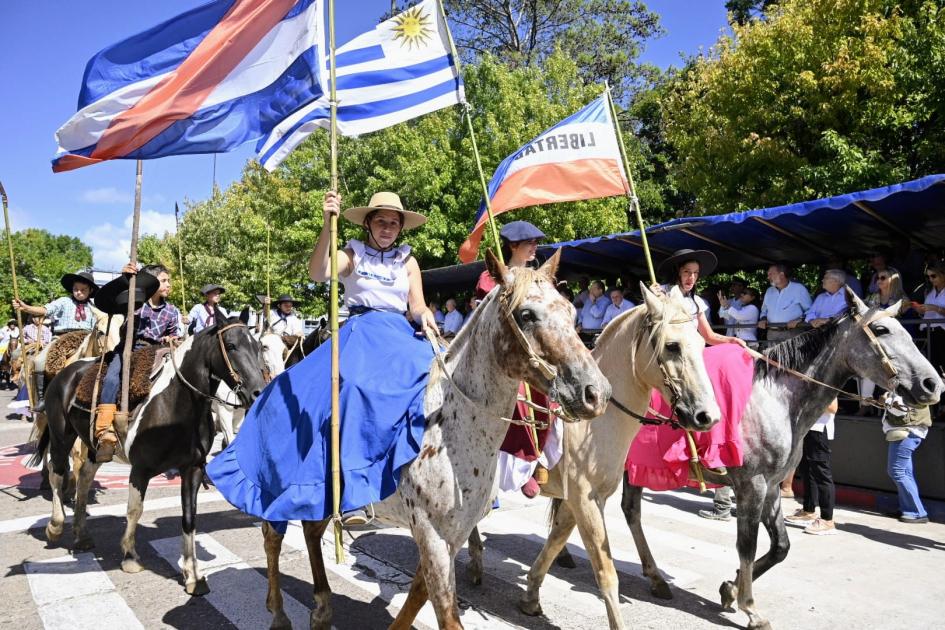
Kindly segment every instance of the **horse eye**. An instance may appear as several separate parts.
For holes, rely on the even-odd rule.
[[[523,322],[533,322],[537,320],[537,318],[534,312],[528,309],[522,309],[519,314],[520,317]]]
[[[888,334],[889,332],[888,328],[884,326],[877,325],[873,327],[873,332],[878,336]]]
[[[682,350],[679,342],[668,342],[666,345],[666,351],[673,353],[678,353]]]

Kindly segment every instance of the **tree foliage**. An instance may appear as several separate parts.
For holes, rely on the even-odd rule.
[[[940,1],[894,2],[890,0],[797,0],[783,3],[765,19],[734,27],[734,38],[722,38],[709,55],[694,59],[676,80],[664,99],[664,132],[679,158],[674,167],[677,182],[695,196],[703,212],[721,212],[780,204],[894,183],[941,170],[945,155],[945,94],[941,89],[945,72],[945,16]]]
[[[772,7],[776,6],[780,0],[727,0],[725,6],[731,17],[731,21],[740,25],[745,25],[751,20],[763,16],[766,11]]]
[[[542,65],[558,49],[576,62],[581,78],[588,83],[610,82],[620,97],[628,93],[635,82],[648,71],[635,63],[645,41],[662,33],[658,16],[647,8],[644,2],[637,0],[521,0],[513,2],[504,0],[446,0],[450,25],[456,37],[457,45],[468,59],[477,59],[488,53],[513,67]]]
[[[77,238],[63,235],[55,235],[45,230],[30,228],[12,234],[19,297],[28,304],[44,305],[53,299],[66,293],[59,282],[63,275],[90,268],[92,264],[92,250]],[[13,284],[9,264],[9,250],[5,235],[0,235],[0,250],[3,260],[0,288],[0,300],[2,312],[12,317]]]

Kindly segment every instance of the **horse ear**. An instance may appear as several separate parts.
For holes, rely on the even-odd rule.
[[[508,269],[505,264],[500,261],[490,249],[486,251],[486,266],[492,278],[499,284],[504,284],[510,279],[510,275]]]
[[[903,300],[902,298],[895,303],[891,305],[886,309],[883,312],[885,316],[895,318],[898,316],[901,311]]]
[[[227,321],[228,318],[224,315],[220,309],[215,305],[214,308],[214,322],[217,324]]]
[[[248,324],[249,318],[249,306],[245,306],[241,311],[239,315],[239,319],[244,325]]]
[[[652,319],[657,320],[662,317],[664,306],[663,300],[649,287],[641,281],[640,284],[640,290],[649,315]]]
[[[855,293],[847,284],[844,287],[847,304],[850,308],[855,310],[859,315],[864,315],[869,310],[867,306]]]
[[[561,248],[555,250],[555,252],[538,270],[545,275],[549,281],[553,284],[555,281],[560,262]]]

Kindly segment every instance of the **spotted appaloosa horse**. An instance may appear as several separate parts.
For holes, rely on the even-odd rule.
[[[744,458],[742,467],[729,468],[724,478],[706,472],[708,481],[730,485],[734,488],[737,503],[737,547],[740,563],[735,580],[723,582],[720,589],[722,607],[728,608],[737,600],[738,607],[748,615],[750,629],[770,629],[770,624],[758,610],[753,593],[753,581],[786,558],[790,545],[782,515],[779,484],[800,462],[804,436],[836,395],[835,391],[758,361],[752,392],[741,424]],[[834,387],[840,387],[853,376],[869,379],[902,397],[907,404],[922,406],[937,403],[943,391],[942,381],[896,318],[900,306],[898,302],[885,310],[870,309],[847,287],[848,310],[828,324],[772,347],[765,353],[780,364]],[[644,536],[640,521],[642,489],[628,484],[625,478],[622,507],[636,543],[645,575],[650,579],[653,593],[666,598],[673,597],[657,567]],[[769,551],[756,560],[759,523],[764,526],[770,538]]]
[[[553,280],[558,261],[557,253],[538,271],[525,268],[508,269],[489,253],[486,264],[498,285],[482,302],[450,346],[445,358],[445,371],[433,367],[424,403],[427,426],[418,458],[401,470],[398,492],[376,506],[377,519],[382,522],[409,528],[419,548],[420,561],[407,599],[392,628],[408,628],[428,598],[432,603],[441,628],[461,628],[456,597],[454,558],[475,525],[490,508],[499,448],[508,428],[500,418],[509,414],[515,403],[519,382],[524,380],[552,394],[570,416],[590,420],[605,410],[611,388],[573,328],[574,307],[557,293]],[[315,607],[311,615],[311,628],[330,628],[331,619],[330,591],[319,541],[330,521],[302,522],[315,580]],[[266,522],[263,527],[268,564],[269,588],[267,607],[274,614],[272,628],[288,628],[279,583],[278,555],[283,538]]]
[[[198,571],[194,541],[197,493],[203,477],[203,468],[215,433],[210,417],[210,396],[219,381],[225,382],[236,394],[243,405],[249,406],[264,387],[263,366],[259,344],[251,335],[244,321],[218,313],[215,321],[220,323],[190,337],[172,352],[172,359],[165,361],[147,399],[136,407],[128,426],[117,426],[121,447],[118,457],[131,464],[126,530],[121,542],[124,571],[133,573],[141,570],[135,545],[135,534],[149,480],[154,476],[173,468],[180,470],[182,482],[183,570],[186,591],[193,595],[203,595],[210,590]],[[76,405],[76,391],[85,372],[99,368],[99,361],[83,360],[66,367],[48,385],[46,398],[47,428],[41,435],[37,456],[41,458],[48,449],[50,456],[50,481],[53,488],[52,514],[46,530],[48,540],[55,543],[63,532],[62,480],[67,468],[69,450],[77,436],[94,453],[90,438],[90,411]],[[92,548],[94,544],[86,529],[86,504],[89,487],[99,466],[91,455],[82,467],[76,496],[73,523],[76,551]]]

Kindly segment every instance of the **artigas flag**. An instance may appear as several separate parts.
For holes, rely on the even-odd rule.
[[[59,148],[52,170],[65,171],[112,159],[148,159],[181,154],[226,152],[252,139],[262,142],[280,122],[298,109],[323,97],[324,21],[322,0],[216,0],[187,12],[102,50],[88,62],[79,97],[77,113],[56,132]]]
[[[498,167],[488,187],[493,215],[528,206],[614,196],[629,193],[629,188],[622,166],[622,160],[606,93],[576,113],[547,130],[505,159]],[[488,220],[484,201],[480,206],[470,235],[460,248],[459,257],[465,263],[476,259],[480,242]]]
[[[465,97],[458,64],[451,51],[447,25],[439,9],[437,0],[423,0],[363,33],[336,50],[336,62],[338,113],[338,130],[344,136],[356,136],[376,131],[464,101]],[[318,128],[327,128],[330,123],[329,101],[326,97],[298,110],[269,134],[259,151],[260,163],[272,171],[293,149]]]

